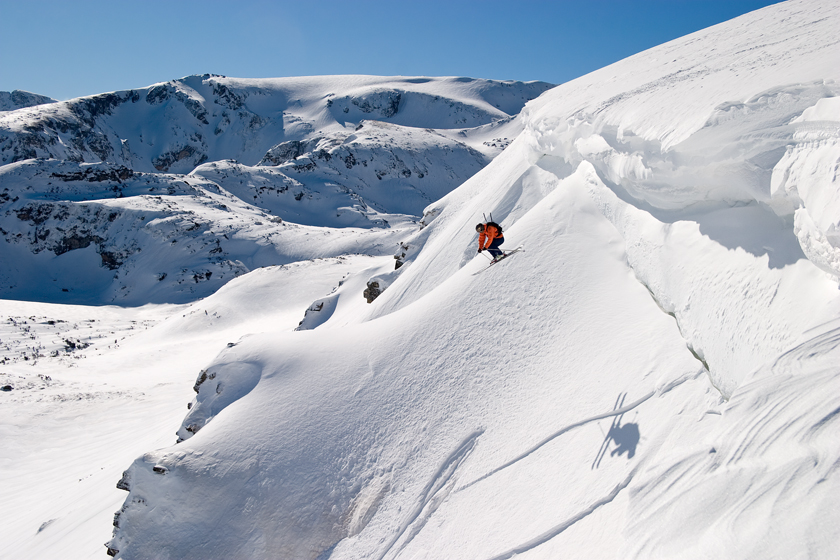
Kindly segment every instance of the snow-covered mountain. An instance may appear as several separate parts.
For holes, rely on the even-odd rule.
[[[789,0],[660,46],[548,91],[528,104],[516,120],[416,133],[418,145],[392,131],[405,123],[361,121],[310,140],[274,142],[253,159],[207,162],[183,177],[134,170],[124,201],[143,189],[177,189],[172,195],[154,192],[164,206],[189,188],[193,214],[220,229],[225,212],[254,216],[247,227],[274,252],[273,227],[291,230],[281,253],[300,257],[240,274],[203,299],[188,303],[119,308],[4,301],[2,392],[0,494],[9,538],[0,547],[6,557],[100,557],[106,549],[117,558],[485,559],[622,558],[834,558],[840,536],[840,439],[840,292],[838,288],[840,124],[837,8],[819,0]],[[269,222],[286,192],[307,192],[292,184],[294,163],[318,166],[299,175],[323,182],[350,154],[358,161],[386,145],[415,177],[437,134],[479,151],[516,139],[468,181],[426,206],[418,224],[378,210],[391,227],[320,227]],[[475,224],[489,213],[505,228],[505,247],[525,249],[493,266],[476,252]],[[77,186],[81,202],[94,174],[120,174],[124,163],[63,163],[58,173],[88,173]],[[24,193],[39,167],[60,164],[41,160],[6,165]],[[229,231],[231,253],[247,255],[250,241]],[[170,224],[174,245],[200,242]],[[338,117],[359,107],[336,92]],[[375,246],[398,242],[401,265]],[[375,282],[382,293],[369,304],[361,294]],[[372,182],[364,166],[352,165],[361,183]],[[369,204],[389,205],[377,191]],[[24,221],[41,219],[32,206]],[[251,206],[243,191],[263,200]]]
[[[57,102],[54,99],[41,95],[21,90],[15,90],[11,92],[0,91],[0,112],[18,110],[16,109]]]
[[[0,116],[0,190],[0,256],[10,264],[0,274],[0,295],[10,298],[61,302],[139,304],[150,302],[184,302],[211,294],[229,280],[258,267],[355,252],[390,254],[398,248],[400,224],[410,224],[429,203],[440,198],[485,166],[523,127],[517,116],[524,103],[550,88],[550,84],[447,78],[388,78],[357,76],[240,80],[208,75],[194,76],[139,90],[116,92],[10,112]],[[391,228],[376,234],[325,243],[309,242],[326,227]]]

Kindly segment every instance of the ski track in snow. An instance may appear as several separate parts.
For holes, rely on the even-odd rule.
[[[503,470],[523,460],[553,440],[567,432],[576,428],[598,420],[621,415],[634,409],[655,395],[655,390],[651,392],[631,403],[615,410],[590,417],[566,426],[562,428],[511,460],[496,468],[475,480],[455,490],[460,492],[485,480]]]
[[[615,486],[613,490],[606,496],[594,502],[588,507],[569,519],[532,539],[499,555],[491,557],[487,560],[507,560],[519,554],[525,553],[545,543],[559,535],[594,512],[599,508],[613,501],[619,494],[623,490],[630,484],[639,468],[638,464],[625,479]]]
[[[467,458],[476,444],[478,438],[483,434],[485,430],[477,430],[468,436],[443,462],[438,470],[432,477],[424,489],[416,507],[404,520],[395,535],[376,560],[383,560],[411,526],[409,534],[394,553],[395,558],[423,528],[440,504],[447,499],[452,489],[451,482],[458,468]]]

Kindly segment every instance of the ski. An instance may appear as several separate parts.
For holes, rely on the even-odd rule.
[[[479,274],[485,271],[494,265],[504,260],[510,256],[518,252],[524,251],[523,245],[522,247],[521,245],[510,251],[503,251],[503,255],[497,259],[493,260],[484,268],[472,274],[475,275]]]

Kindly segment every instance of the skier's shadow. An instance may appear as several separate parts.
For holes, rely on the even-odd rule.
[[[612,424],[604,439],[593,463],[591,469],[598,468],[609,447],[610,442],[615,442],[616,448],[611,451],[610,456],[620,455],[620,456],[626,452],[629,459],[634,457],[637,446],[640,440],[640,433],[638,424],[634,423],[621,424],[624,412],[619,415],[614,417]],[[623,393],[618,396],[613,410],[618,412],[622,407],[627,393]]]

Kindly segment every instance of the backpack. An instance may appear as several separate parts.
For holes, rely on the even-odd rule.
[[[501,226],[495,222],[491,221],[489,221],[484,225],[487,226],[492,226],[496,228],[499,234],[499,236],[503,236],[503,231]]]

